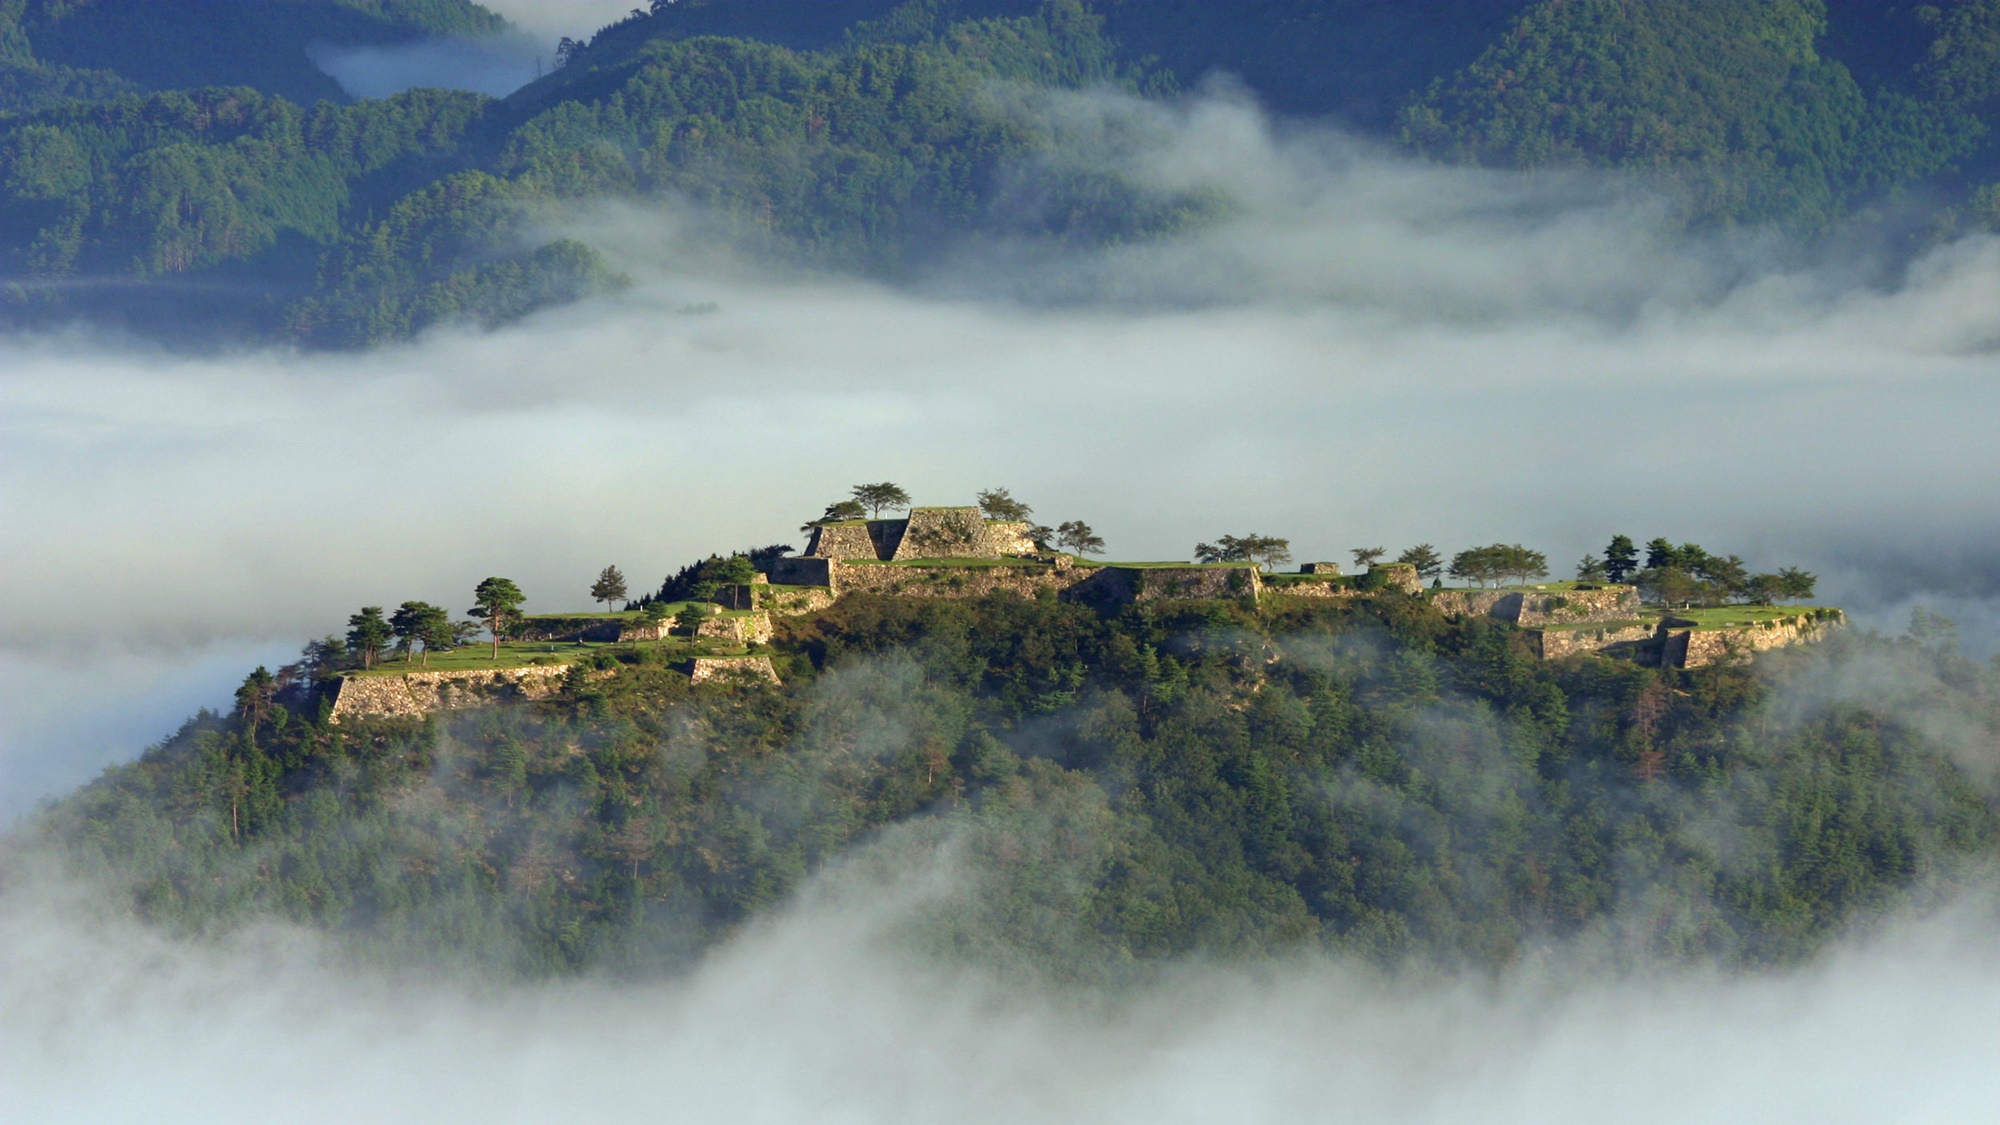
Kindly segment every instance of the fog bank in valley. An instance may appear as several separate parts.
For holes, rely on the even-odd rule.
[[[1613,977],[1578,969],[1562,949],[1494,977],[1390,976],[1315,958],[1247,970],[1182,965],[1154,984],[1111,993],[1042,988],[918,957],[897,937],[900,925],[954,877],[943,857],[890,882],[841,887],[838,874],[680,980],[485,987],[382,977],[343,968],[307,935],[261,932],[214,945],[181,945],[78,905],[41,901],[19,880],[0,899],[1,1094],[15,1120],[264,1122],[348,1120],[498,1123],[590,1119],[893,1122],[1496,1122],[1975,1122],[2000,1113],[1991,1060],[2000,1050],[2000,970],[1985,952],[1993,911],[1981,903],[1858,942],[1802,970],[1733,978],[1696,971]]]

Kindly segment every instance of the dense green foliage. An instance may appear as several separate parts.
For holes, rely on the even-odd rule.
[[[1234,603],[1158,603],[1109,615],[1057,601],[916,602],[855,596],[781,634],[775,654],[787,685],[702,686],[636,650],[575,673],[559,698],[416,722],[329,725],[309,695],[252,677],[233,716],[202,715],[162,745],[50,809],[33,831],[119,886],[157,923],[203,930],[273,913],[346,936],[377,955],[480,959],[532,974],[673,963],[697,951],[843,858],[953,856],[958,896],[931,903],[913,923],[926,941],[1054,974],[1096,975],[1191,951],[1238,955],[1319,946],[1380,957],[1499,964],[1549,940],[1598,941],[1627,955],[1766,963],[1796,959],[1845,927],[1950,885],[1992,854],[2000,806],[1927,730],[1990,741],[2000,676],[1937,644],[1858,637],[1740,667],[1668,672],[1592,657],[1540,664],[1509,627],[1481,619],[1449,620],[1410,597],[1252,612]],[[1896,691],[1866,705],[1815,698],[1815,685],[1863,675]]]
[[[597,248],[547,233],[575,208],[605,198],[694,203],[709,235],[781,260],[908,279],[974,240],[1031,240],[1087,247],[1167,236],[1228,212],[1229,199],[1148,189],[1049,91],[1108,87],[1142,97],[1170,97],[1226,72],[1283,113],[1331,118],[1434,158],[1530,168],[1577,166],[1624,170],[1677,198],[1687,223],[1763,223],[1817,233],[1865,218],[1910,247],[1972,225],[2000,226],[2000,148],[1985,123],[2000,96],[2000,2],[1980,0],[1912,7],[1834,0],[1455,0],[1419,5],[1347,0],[1288,0],[1246,7],[1176,0],[685,0],[635,13],[560,51],[563,66],[501,102],[430,95],[349,106],[303,54],[306,42],[391,43],[424,34],[492,31],[498,18],[464,0],[0,0],[0,323],[44,323],[83,315],[162,333],[190,325],[346,348],[396,340],[449,321],[498,323],[619,284]],[[322,120],[336,120],[384,145],[367,157],[317,148]]]
[[[1653,3],[1636,0],[1578,0],[1537,6],[1469,68],[1436,83],[1404,119],[1408,140],[1432,152],[1522,167],[1578,162],[1665,172],[1684,184],[1695,212],[1726,219],[1832,222],[1855,193],[1869,194],[1934,172],[1968,151],[1983,129],[1950,103],[1921,103],[1887,90],[1870,99],[1843,65],[1819,56],[1814,46],[1824,27],[1824,5],[1815,0],[1715,0],[1705,3]]]

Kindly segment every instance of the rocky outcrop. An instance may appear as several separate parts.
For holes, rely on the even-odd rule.
[[[392,675],[345,676],[337,683],[330,719],[334,722],[352,718],[414,718],[441,711],[517,699],[540,699],[556,694],[572,666],[550,664],[511,669],[421,672]]]
[[[780,682],[769,657],[702,657],[693,660],[689,672],[692,684],[700,684],[719,681],[766,681],[773,684]]]

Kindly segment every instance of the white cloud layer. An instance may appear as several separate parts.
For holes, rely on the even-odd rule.
[[[1378,1125],[1557,1123],[1970,1123],[1999,1116],[1999,968],[1973,933],[1991,931],[1991,909],[1965,909],[1858,944],[1799,970],[1741,977],[1689,971],[1620,978],[1575,972],[1560,953],[1494,977],[1385,978],[1351,965],[1313,959],[1240,970],[1183,966],[1158,983],[1117,993],[1042,990],[914,958],[888,935],[948,871],[920,871],[899,884],[817,894],[727,946],[683,980],[474,987],[340,969],[307,937],[276,932],[205,946],[183,945],[87,910],[36,901],[19,879],[0,900],[1,1095],[11,1120],[76,1122],[535,1122],[561,1120],[913,1123],[1363,1122]]]

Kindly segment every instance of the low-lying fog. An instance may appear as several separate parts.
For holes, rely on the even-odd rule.
[[[1805,969],[1744,978],[1695,971],[1601,977],[1560,951],[1495,977],[1388,978],[1320,959],[1245,969],[1184,965],[1156,985],[1112,995],[1045,990],[913,958],[896,938],[897,924],[952,874],[920,868],[900,883],[828,891],[825,883],[681,980],[476,987],[344,972],[307,936],[269,932],[214,946],[183,946],[78,908],[35,901],[19,886],[0,900],[0,1090],[9,1120],[155,1123],[672,1121],[1156,1125],[1201,1122],[1491,1123],[1974,1123],[1999,1117],[2000,967],[1990,955],[1991,906],[1968,907],[1852,945]]]

